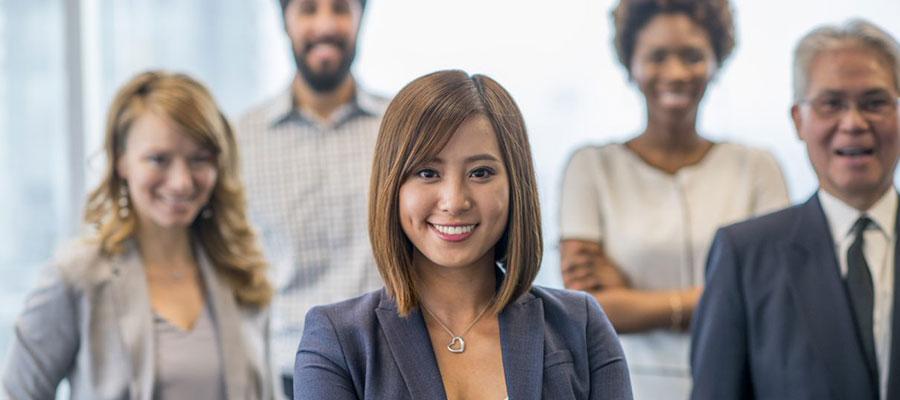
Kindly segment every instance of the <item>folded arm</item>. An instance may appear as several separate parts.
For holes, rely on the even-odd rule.
[[[701,286],[677,290],[662,290],[654,291],[633,289],[624,274],[606,254],[602,244],[590,240],[562,240],[560,244],[561,265],[564,284],[568,289],[588,291],[600,302],[616,330],[621,333],[641,332],[654,329],[669,328],[684,330],[689,328],[691,317],[702,292]]]

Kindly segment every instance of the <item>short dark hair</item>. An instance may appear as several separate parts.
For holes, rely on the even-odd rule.
[[[611,12],[615,28],[614,43],[618,58],[621,64],[631,73],[631,65],[638,34],[652,18],[660,14],[684,14],[701,27],[706,30],[718,65],[721,66],[731,53],[735,46],[735,31],[732,11],[728,0],[620,0],[618,4]]]
[[[446,70],[425,75],[406,85],[394,98],[385,112],[375,148],[369,195],[369,235],[376,263],[387,290],[396,302],[399,314],[404,316],[418,304],[419,296],[412,277],[412,243],[403,232],[399,217],[399,198],[400,186],[416,167],[441,151],[465,120],[480,114],[490,120],[509,179],[509,215],[504,234],[495,245],[494,259],[505,268],[505,277],[492,301],[492,310],[498,312],[530,289],[540,267],[542,252],[541,218],[537,186],[529,143],[522,114],[508,92],[494,80],[484,75],[470,75],[460,70]]]
[[[279,0],[280,6],[281,6],[282,14],[283,15],[286,8],[290,3],[290,2],[294,0]],[[358,0],[360,3],[362,9],[364,10],[366,5],[366,0]]]

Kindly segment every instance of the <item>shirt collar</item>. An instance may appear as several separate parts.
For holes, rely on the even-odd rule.
[[[818,190],[819,199],[830,227],[833,240],[840,242],[849,235],[856,220],[866,214],[874,223],[873,227],[879,229],[888,237],[893,237],[896,227],[896,215],[898,207],[898,193],[892,186],[874,205],[864,212],[855,209],[824,190]]]
[[[346,104],[335,111],[335,117],[332,125],[337,126],[357,115],[361,114],[371,116],[379,115],[384,112],[385,107],[381,99],[356,83],[354,97]],[[295,100],[292,89],[292,85],[287,85],[275,98],[265,117],[269,127],[273,127],[294,118],[307,123],[319,123],[299,110],[295,105]]]

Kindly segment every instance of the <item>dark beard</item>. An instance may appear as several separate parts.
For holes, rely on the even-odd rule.
[[[355,58],[355,46],[349,49],[346,41],[336,38],[327,38],[314,43],[307,44],[303,50],[299,52],[294,51],[294,58],[297,69],[300,75],[310,88],[319,93],[330,92],[336,89],[345,79],[349,74],[353,62]],[[322,72],[314,72],[310,67],[306,61],[306,55],[314,45],[324,42],[328,42],[337,46],[342,51],[341,64],[335,69],[324,68]]]

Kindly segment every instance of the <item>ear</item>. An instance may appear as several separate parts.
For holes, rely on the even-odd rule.
[[[791,118],[794,125],[796,135],[802,142],[804,139],[801,134],[802,121],[800,106],[794,103],[790,110]]]

